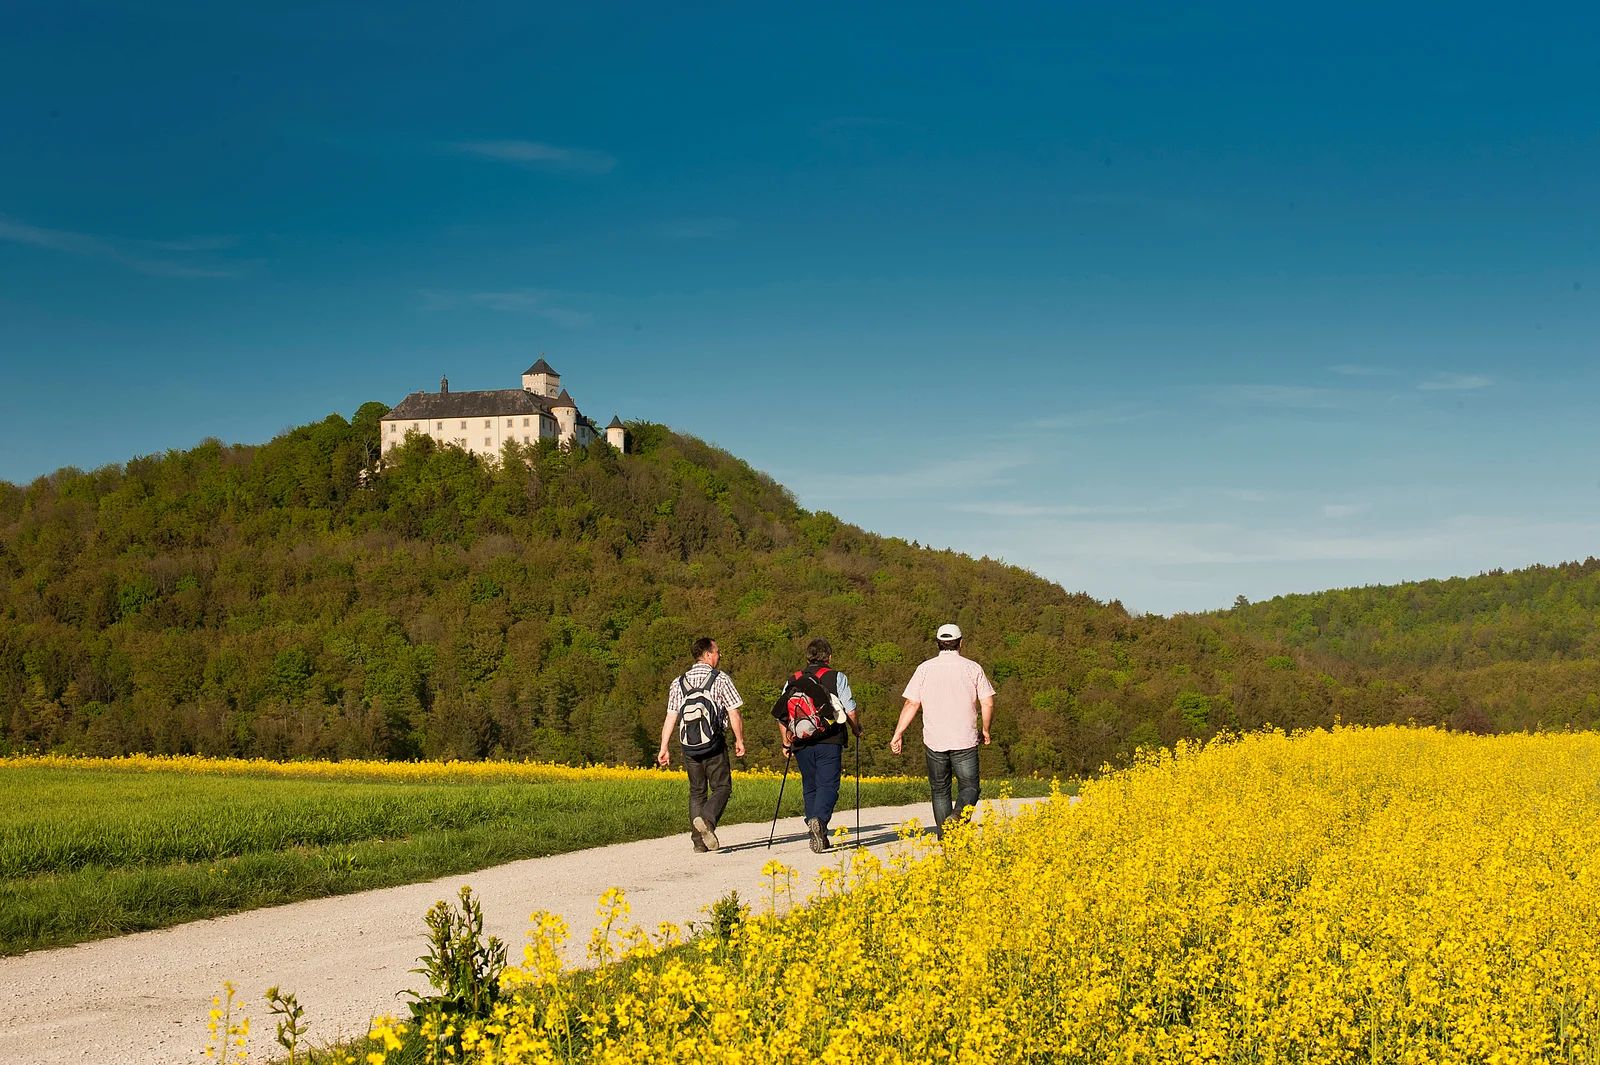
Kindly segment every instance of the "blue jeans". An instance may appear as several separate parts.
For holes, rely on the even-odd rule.
[[[945,752],[924,749],[936,825],[941,832],[946,820],[978,802],[980,792],[978,747]],[[952,776],[957,784],[957,793],[954,807],[951,800],[951,788]]]
[[[842,773],[842,746],[831,743],[818,743],[797,748],[794,754],[802,779],[805,814],[807,819],[815,818],[827,829],[837,801]]]

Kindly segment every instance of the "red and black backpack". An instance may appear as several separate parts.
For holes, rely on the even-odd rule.
[[[803,744],[815,739],[838,724],[834,695],[820,680],[831,671],[828,667],[819,667],[814,672],[803,670],[795,672],[786,684],[781,700],[786,717],[786,724],[795,744]]]

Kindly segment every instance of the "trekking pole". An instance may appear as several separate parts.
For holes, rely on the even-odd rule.
[[[861,846],[860,807],[860,798],[861,776],[860,768],[861,752],[861,738],[858,734],[856,738],[856,771],[855,794],[856,816],[856,833],[855,842],[857,847]]]
[[[786,754],[786,759],[783,776],[780,782],[780,790],[771,829],[769,833],[768,850],[772,845],[779,812],[790,761],[792,757],[792,751]]]

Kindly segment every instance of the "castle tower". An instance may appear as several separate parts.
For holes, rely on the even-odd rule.
[[[549,406],[557,420],[559,427],[559,440],[561,444],[566,445],[573,443],[576,437],[578,413],[575,403],[567,392],[563,389],[556,400]]]
[[[625,451],[626,431],[618,416],[615,415],[605,430],[607,442],[619,452]]]
[[[564,394],[561,388],[559,373],[554,370],[542,356],[522,375],[522,388],[542,398],[549,398]]]

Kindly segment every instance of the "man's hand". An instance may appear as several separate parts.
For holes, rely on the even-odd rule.
[[[981,729],[981,738],[982,744],[987,745],[991,744],[991,737],[988,728]]]
[[[742,758],[746,755],[746,750],[744,742],[742,739],[736,739],[734,750],[735,755]]]
[[[666,767],[670,766],[670,755],[667,747],[662,747],[659,751],[656,761],[659,766]]]
[[[892,752],[897,755],[901,754],[903,746],[901,733],[897,732],[892,738],[890,742],[890,748]]]

